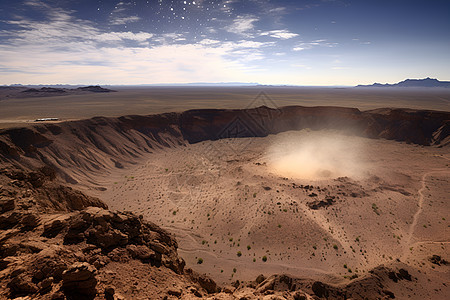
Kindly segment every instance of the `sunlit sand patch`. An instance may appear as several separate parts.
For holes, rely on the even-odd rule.
[[[301,135],[299,134],[289,136],[283,135],[276,139],[273,144],[269,147],[266,158],[271,170],[280,176],[311,180],[330,179],[344,176],[348,177],[361,179],[365,173],[366,168],[363,141],[354,137],[345,135],[341,132],[325,132],[303,131]]]

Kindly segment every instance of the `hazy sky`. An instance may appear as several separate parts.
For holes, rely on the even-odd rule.
[[[159,0],[114,1],[80,0],[0,0],[0,84],[54,84],[58,83],[81,84],[136,84],[214,82],[256,82],[266,84],[333,85],[351,85],[378,82],[395,82],[410,78],[431,77],[450,81],[450,1],[378,0],[288,0],[284,1],[262,0],[213,0],[181,1]]]

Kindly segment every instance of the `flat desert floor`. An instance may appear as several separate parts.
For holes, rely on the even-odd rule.
[[[352,276],[360,276],[378,265],[399,260],[417,269],[416,278],[423,274],[433,279],[433,287],[439,295],[450,294],[448,268],[435,267],[428,259],[433,253],[447,258],[450,251],[450,207],[448,188],[450,184],[450,154],[447,148],[426,147],[384,140],[376,140],[346,135],[340,132],[303,130],[286,132],[262,138],[229,139],[205,142],[156,151],[135,167],[122,170],[107,178],[98,178],[98,183],[107,189],[102,192],[91,192],[106,202],[111,209],[133,211],[162,226],[175,234],[179,243],[179,253],[186,261],[188,267],[210,275],[220,283],[253,279],[259,274],[287,273],[302,277],[323,278],[338,283]],[[431,287],[410,286],[420,299],[420,290]]]
[[[265,105],[271,107],[278,107],[290,105],[313,106],[337,106],[354,107],[365,110],[388,107],[450,111],[450,89],[419,89],[359,88],[286,87],[268,86],[233,87],[193,87],[107,87],[117,91],[113,93],[94,93],[86,95],[76,95],[11,99],[2,97],[0,89],[0,128],[22,126],[35,123],[34,120],[41,118],[58,118],[62,121],[83,119],[97,116],[116,117],[136,114],[141,115],[171,112],[179,112],[191,109],[214,108],[245,108]],[[265,93],[269,98],[258,98],[261,92]]]

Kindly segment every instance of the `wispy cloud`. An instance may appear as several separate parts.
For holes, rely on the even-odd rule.
[[[130,23],[137,22],[141,20],[141,18],[137,16],[131,16],[128,14],[129,10],[133,3],[129,2],[125,2],[121,1],[116,4],[113,11],[111,12],[110,17],[110,24],[113,25],[124,25]]]
[[[235,18],[233,22],[229,25],[224,28],[229,32],[241,35],[248,36],[250,35],[250,31],[252,31],[255,27],[254,23],[258,21],[260,19],[252,15],[247,15],[245,16],[239,16]]]
[[[264,36],[268,36],[284,40],[293,38],[299,36],[299,34],[288,31],[290,30],[284,29],[282,30],[275,30],[263,32],[259,35]]]
[[[124,25],[130,23],[137,22],[141,20],[141,18],[136,16],[131,16],[129,17],[116,17],[111,19],[110,24],[115,25]]]
[[[330,42],[324,39],[317,39],[319,40],[314,40],[310,42],[301,42],[294,46],[292,50],[295,51],[300,51],[312,49],[315,47],[325,47],[332,48],[338,46],[339,44],[335,42]]]
[[[149,40],[154,35],[149,33],[143,32],[134,33],[132,32],[109,32],[107,33],[103,33],[95,37],[95,41],[106,42],[117,41],[128,40],[142,42]]]

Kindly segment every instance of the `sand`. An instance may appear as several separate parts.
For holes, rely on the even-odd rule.
[[[209,275],[219,283],[229,283],[234,280],[249,280],[261,273],[267,274],[284,273],[305,277],[326,278],[329,282],[342,283],[355,274],[360,276],[380,264],[391,264],[398,260],[417,269],[416,275],[433,279],[433,284],[413,287],[417,298],[427,293],[438,298],[450,292],[448,285],[449,267],[437,268],[427,260],[432,255],[449,256],[449,213],[448,190],[450,178],[450,154],[448,148],[426,147],[384,140],[377,140],[345,135],[339,132],[302,130],[286,132],[261,138],[226,139],[156,150],[132,167],[120,170],[107,177],[97,177],[97,183],[104,187],[105,191],[91,190],[87,193],[100,197],[112,210],[129,210],[141,215],[175,234],[179,244],[179,253],[186,261],[188,267]],[[308,140],[339,140],[338,152],[349,154],[335,158],[339,164],[326,163],[316,177],[303,178],[304,172],[283,174],[283,169],[274,168],[273,150],[288,149],[288,144]],[[408,289],[400,291],[407,298]],[[330,144],[329,152],[337,145]],[[339,172],[333,170],[339,165]]]

